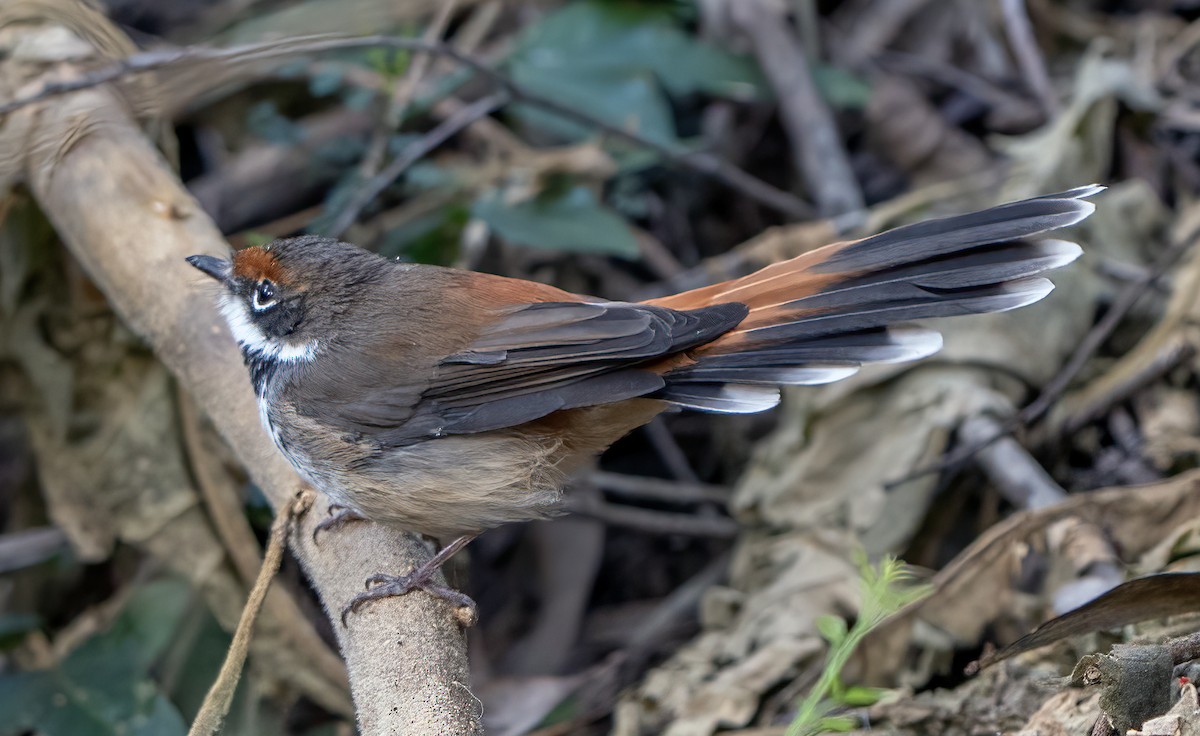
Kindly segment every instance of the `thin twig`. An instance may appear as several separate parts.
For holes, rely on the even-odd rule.
[[[276,59],[297,55],[364,48],[381,47],[429,53],[447,58],[475,72],[508,93],[512,101],[534,105],[568,120],[591,128],[610,136],[652,151],[674,164],[711,177],[764,205],[792,218],[807,219],[813,216],[812,208],[796,196],[777,188],[706,152],[685,150],[679,145],[661,143],[642,134],[607,122],[553,99],[528,90],[486,64],[443,43],[432,43],[419,39],[385,36],[343,37],[325,35],[305,37],[218,49],[196,46],[134,54],[112,65],[85,73],[74,79],[47,83],[34,92],[0,105],[0,115],[5,115],[30,104],[52,97],[109,83],[130,75],[160,70],[187,62],[207,61],[244,62]]]
[[[731,554],[727,551],[718,555],[701,570],[665,596],[634,630],[628,632],[620,648],[583,675],[583,683],[577,688],[579,709],[571,719],[529,732],[529,736],[563,736],[581,732],[587,725],[611,713],[620,692],[643,675],[648,660],[664,648],[664,644],[670,641],[672,633],[687,617],[693,616],[704,594],[728,575]]]
[[[1041,509],[1058,503],[1066,498],[1066,493],[1020,443],[1010,437],[1004,437],[1000,422],[987,414],[973,417],[963,422],[958,433],[964,442],[971,443],[998,435],[1002,437],[978,453],[977,462],[992,482],[1009,502],[1021,509]]]
[[[1028,16],[1024,0],[1000,0],[1006,34],[1023,75],[1033,92],[1038,96],[1047,115],[1053,117],[1058,113],[1060,106],[1035,37],[1032,25]]]
[[[843,25],[845,35],[841,43],[828,45],[830,52],[840,56],[839,60],[852,67],[859,66],[873,57],[892,42],[904,29],[908,22],[929,4],[931,0],[877,0],[866,7],[859,3],[843,3],[844,11],[834,15],[833,26]]]
[[[1060,435],[1069,434],[1098,419],[1115,405],[1125,401],[1151,383],[1167,374],[1179,365],[1195,356],[1197,347],[1182,333],[1176,333],[1164,344],[1156,346],[1154,352],[1135,370],[1112,381],[1111,374],[1106,374],[1095,383],[1089,384],[1088,388],[1101,384],[1106,390],[1102,396],[1093,396],[1085,389],[1082,393],[1090,401],[1071,407],[1066,402],[1059,407],[1070,408],[1070,415],[1063,418],[1059,426],[1048,428]]]
[[[429,53],[422,53],[414,56],[405,75],[396,84],[385,120],[386,129],[394,129],[399,126],[434,55]],[[443,0],[434,17],[423,36],[423,40],[429,43],[437,43],[444,32],[456,8],[457,0]]]
[[[1200,238],[1200,230],[1173,243],[1161,253],[1142,277],[1130,283],[1117,297],[1112,305],[1083,339],[1071,357],[1058,373],[1043,389],[1037,398],[1018,413],[1001,423],[999,430],[987,438],[960,448],[938,461],[917,469],[903,477],[885,484],[885,488],[889,490],[927,475],[958,468],[971,459],[978,452],[1020,428],[1034,423],[1053,407],[1088,361],[1108,338],[1136,303],[1166,271],[1178,261]]]
[[[663,501],[675,503],[708,503],[727,504],[732,494],[730,489],[722,486],[710,485],[699,482],[671,480],[602,471],[597,470],[588,475],[588,480],[593,484],[616,495],[646,500]]]
[[[645,433],[658,455],[676,480],[693,483],[699,483],[700,479],[691,465],[684,451],[661,417],[657,417],[643,428]]]
[[[369,179],[378,173],[386,154],[390,135],[399,128],[416,92],[418,85],[428,69],[433,55],[426,53],[416,53],[412,57],[405,73],[395,82],[391,91],[391,98],[383,119],[377,127],[360,165],[360,173],[363,179]],[[457,4],[457,0],[444,0],[422,37],[427,42],[436,42],[441,38]]]
[[[818,90],[811,73],[807,55],[797,35],[792,32],[781,9],[764,0],[743,0],[731,6],[733,20],[752,41],[755,54],[778,99],[780,115],[792,149],[794,166],[803,177],[807,190],[814,200],[821,215],[827,217],[862,211],[864,207],[862,193],[851,167],[832,114]]]
[[[314,491],[305,489],[277,516],[272,526],[269,543],[257,578],[251,590],[225,659],[215,681],[208,692],[189,731],[189,736],[210,736],[218,731],[230,707],[249,649],[252,631],[270,585],[279,569],[293,523],[311,507],[315,497]]]
[[[1028,424],[1040,419],[1061,396],[1074,378],[1083,368],[1086,363],[1108,338],[1126,315],[1155,282],[1165,274],[1200,238],[1200,232],[1194,232],[1189,236],[1181,239],[1164,250],[1143,277],[1131,283],[1118,295],[1113,304],[1080,344],[1068,362],[1054,379],[1048,383],[1036,400],[1021,411],[1021,422]]]
[[[1027,111],[1040,120],[1042,113],[1025,97],[1008,91],[984,77],[948,63],[943,63],[921,55],[897,51],[887,51],[879,54],[874,61],[886,69],[910,76],[920,76],[962,91],[985,102],[995,109],[1002,110],[1009,116],[1014,115],[1014,110]]]
[[[702,517],[694,515],[659,511],[618,504],[605,503],[602,498],[582,494],[567,497],[567,508],[573,513],[599,520],[609,524],[659,534],[676,534],[689,536],[731,539],[737,536],[739,529],[737,522],[725,516]]]
[[[352,225],[364,208],[414,164],[437,147],[474,122],[487,116],[507,103],[510,99],[507,92],[501,91],[480,99],[458,110],[420,138],[407,146],[389,165],[357,190],[326,231],[331,237],[339,237]]]

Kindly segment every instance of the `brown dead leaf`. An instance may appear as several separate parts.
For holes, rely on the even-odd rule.
[[[702,606],[705,611],[719,611],[717,621],[703,620],[704,633],[678,652],[668,663],[652,671],[635,691],[625,694],[616,712],[615,733],[666,733],[682,735],[710,734],[721,728],[737,728],[749,725],[760,707],[761,699],[808,666],[818,666],[826,644],[816,633],[815,618],[827,612],[854,611],[859,594],[857,574],[848,551],[838,554],[829,549],[840,540],[833,534],[819,541],[802,535],[753,534],[735,555],[730,576],[755,589],[755,594],[731,608],[727,605]],[[726,592],[716,593],[728,604],[730,596]]]
[[[978,139],[949,124],[941,114],[913,84],[899,77],[887,76],[876,80],[866,112],[869,135],[868,145],[914,179],[917,185],[959,178],[985,170],[993,166],[993,157]]]
[[[1108,57],[1108,41],[1098,38],[1091,45],[1077,67],[1070,104],[1046,126],[1027,135],[1016,137],[995,137],[996,147],[1013,159],[1015,176],[1010,181],[1018,182],[1021,191],[1039,192],[1051,183],[1101,180],[1109,170],[1119,101],[1135,109],[1154,110],[1162,104],[1152,81],[1139,77],[1139,71],[1130,60]]]
[[[1092,726],[1101,715],[1098,693],[1083,693],[1075,689],[1067,689],[1047,699],[1020,730],[1015,732],[1014,736],[1077,736],[1090,733]]]
[[[1139,424],[1144,438],[1143,453],[1161,472],[1170,469],[1180,460],[1200,457],[1200,408],[1193,390],[1165,386],[1139,397],[1138,406]]]
[[[865,641],[858,656],[863,680],[870,682],[888,682],[897,663],[913,656],[910,649],[919,633],[927,639],[930,628],[948,634],[950,641],[936,644],[941,647],[975,644],[999,616],[1012,614],[1006,603],[1012,594],[1012,582],[1023,546],[1043,535],[1053,524],[1072,517],[1106,530],[1112,543],[1129,560],[1134,560],[1162,538],[1163,530],[1171,527],[1176,520],[1200,517],[1200,470],[1156,484],[1131,488],[1117,488],[1076,495],[1059,504],[1034,511],[1018,513],[989,529],[953,561],[932,578],[934,591],[928,598],[909,607],[874,632]]]
[[[1128,581],[1079,608],[1045,623],[1026,636],[1001,650],[983,657],[969,669],[973,672],[1022,653],[1050,644],[1068,637],[1127,625],[1155,618],[1162,618],[1187,613],[1200,612],[1200,573],[1163,573]]]

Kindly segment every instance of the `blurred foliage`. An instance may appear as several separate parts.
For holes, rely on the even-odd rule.
[[[183,717],[150,676],[151,668],[169,646],[192,599],[186,583],[160,580],[137,589],[108,629],[86,640],[63,660],[46,670],[16,673],[0,677],[0,713],[6,714],[0,725],[0,734],[15,735],[34,728],[48,736],[76,736],[80,734],[148,736],[170,736],[187,732]]]
[[[896,476],[908,455],[892,449],[936,425],[940,442],[962,407],[929,409],[925,395],[982,397],[1003,381],[947,389],[945,364],[914,370],[922,384],[890,374],[866,386],[796,392],[776,446],[762,442],[773,416],[716,421],[677,416],[623,441],[604,459],[605,472],[677,479],[684,490],[729,492],[717,502],[611,495],[603,499],[669,518],[668,531],[630,530],[606,519],[604,545],[590,549],[587,535],[531,544],[524,529],[503,529],[473,549],[472,593],[480,603],[488,669],[534,701],[483,699],[489,718],[508,702],[531,722],[559,728],[625,717],[624,732],[657,733],[709,707],[712,720],[694,730],[787,724],[793,734],[855,727],[844,712],[877,703],[884,691],[860,686],[846,662],[887,614],[922,593],[893,559],[860,567],[862,608],[851,622],[839,615],[858,605],[855,576],[841,543],[851,537],[938,568],[1001,515],[993,498],[978,499],[979,477],[941,509],[905,489],[872,497],[878,472]],[[1195,13],[1188,3],[1026,2],[1055,89],[1048,104],[1032,86],[994,3],[789,2],[762,4],[788,10],[787,32],[808,51],[813,81],[837,128],[828,143],[846,149],[871,229],[1094,180],[1116,183],[1083,234],[1089,255],[1062,280],[1053,313],[1004,315],[1004,322],[1037,319],[1041,342],[1009,343],[1000,328],[963,329],[947,362],[1042,374],[1054,370],[1082,324],[1143,272],[1200,189],[1200,143],[1195,114]],[[476,268],[618,299],[635,298],[798,254],[834,236],[829,222],[796,222],[740,191],[643,148],[528,105],[512,104],[443,145],[379,193],[344,236],[393,259]],[[532,91],[675,151],[709,153],[780,189],[811,200],[816,185],[795,168],[797,144],[812,128],[790,128],[743,32],[728,17],[736,0],[534,0],[502,4],[469,52]],[[78,560],[16,574],[0,594],[17,612],[0,614],[0,734],[182,734],[218,669],[229,637],[183,583],[144,580],[127,562],[142,551],[124,543],[103,563],[103,580],[81,575]],[[475,99],[491,89],[468,70],[434,59],[409,100],[394,99],[420,55],[371,48],[295,58],[219,99],[201,98],[177,121],[185,165],[249,205],[295,190],[295,197],[225,229],[239,246],[327,227],[369,179],[450,114],[437,106]],[[104,312],[103,299],[59,249],[49,221],[19,192],[0,214],[0,323],[7,364],[0,383],[13,416],[35,404],[56,430],[84,432],[103,423],[81,406],[80,355],[143,349]],[[1200,453],[1200,406],[1186,355],[1166,377],[1134,374],[1117,409],[1038,457],[1070,491],[1152,479],[1195,467]],[[148,49],[159,41],[228,44],[313,31],[425,36],[440,0],[275,0],[271,2],[110,0]],[[295,683],[250,671],[227,723],[227,734],[333,733],[332,716],[298,694]],[[7,530],[56,522],[37,493],[38,475],[9,467],[32,452],[16,442],[0,445],[0,516]],[[727,519],[731,508],[744,529],[728,586],[682,606],[686,583],[731,549],[732,541],[673,531],[699,515]],[[1165,310],[1157,285],[1085,372],[1090,378],[1119,365]],[[668,657],[644,690],[633,690],[623,716],[612,708],[613,683],[592,687],[606,655],[628,657],[630,679]],[[960,616],[992,631],[1027,623],[1035,593],[1021,589],[1021,608]],[[456,44],[488,4],[461,0],[441,36]],[[539,646],[562,658],[535,677],[512,663]],[[983,588],[1008,589],[1009,567],[979,565],[970,576]],[[166,19],[147,30],[138,18],[170,9],[197,23],[174,36]],[[567,586],[531,575],[531,557],[550,554],[538,572],[573,563]],[[260,532],[270,524],[270,507],[251,487],[245,514]],[[636,645],[630,620],[651,621],[662,611],[666,633]],[[579,637],[553,647],[535,635],[575,624]],[[730,490],[755,455],[771,472]],[[926,643],[912,670],[956,655]],[[814,546],[781,569],[771,562],[811,537]],[[1063,561],[1025,541],[1031,567]],[[1182,541],[1169,547],[1171,564],[1196,557]],[[578,620],[545,622],[538,615],[567,608]],[[923,463],[942,451],[931,444],[919,454]],[[574,584],[580,597],[556,609]],[[803,700],[796,688],[820,678]],[[333,133],[313,133],[333,117]]]
[[[701,92],[744,100],[760,99],[768,94],[752,60],[725,52],[694,38],[677,25],[681,17],[670,8],[649,4],[588,1],[571,3],[546,16],[523,33],[517,49],[504,66],[515,82],[613,125],[634,131],[665,145],[679,142],[668,96],[680,97]],[[592,132],[538,110],[518,105],[513,112],[522,120],[568,141],[587,138]]]
[[[530,200],[513,204],[506,203],[502,192],[493,191],[482,196],[474,203],[472,214],[487,223],[497,234],[510,242],[573,252],[605,254],[631,258],[637,255],[637,245],[628,227],[620,216],[611,210],[598,204],[589,189],[574,185],[564,191],[547,191]]]

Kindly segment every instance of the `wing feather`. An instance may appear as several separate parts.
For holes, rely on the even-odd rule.
[[[326,402],[326,410],[337,415],[336,424],[369,437],[382,446],[401,446],[443,435],[475,433],[522,425],[557,411],[615,402],[654,393],[665,386],[662,377],[646,367],[663,359],[709,341],[735,327],[748,313],[744,304],[722,304],[681,312],[660,306],[615,302],[537,302],[502,309],[497,317],[482,327],[470,343],[438,360],[416,393],[411,384],[357,392],[353,403]]]

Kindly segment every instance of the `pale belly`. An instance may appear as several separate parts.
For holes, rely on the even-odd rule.
[[[548,517],[561,512],[560,499],[566,478],[621,436],[663,411],[661,401],[635,400],[622,403],[560,412],[518,428],[431,439],[403,447],[382,449],[368,442],[356,442],[292,410],[262,412],[264,424],[279,448],[304,479],[335,502],[375,522],[444,539],[509,523]]]
[[[315,437],[329,438],[335,434],[294,413],[274,419],[260,406],[263,423],[276,445],[306,482],[329,497],[332,503],[348,508],[371,520],[408,531],[444,538],[477,532],[506,523],[543,518],[557,513],[564,477],[559,467],[565,457],[561,442],[512,430],[432,439],[409,446],[382,450],[343,439],[315,441]]]

